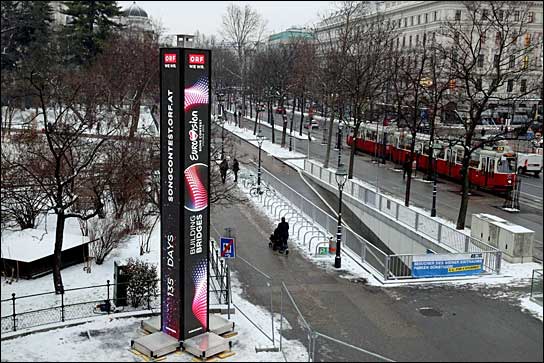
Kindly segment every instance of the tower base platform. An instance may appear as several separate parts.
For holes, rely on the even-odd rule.
[[[217,335],[216,333],[207,332],[189,339],[185,340],[182,344],[183,349],[197,357],[205,359],[220,353],[231,349],[231,343],[229,340]]]
[[[156,332],[139,338],[135,340],[131,340],[131,347],[137,351],[151,358],[155,358],[174,352],[179,348],[180,344],[177,339],[169,335],[162,332]]]
[[[209,314],[209,330],[214,333],[218,335],[220,335],[225,334],[225,333],[234,331],[234,322],[232,322],[218,315],[213,314]]]

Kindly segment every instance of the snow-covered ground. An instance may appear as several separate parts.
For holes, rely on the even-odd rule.
[[[60,328],[3,341],[1,345],[2,361],[129,361],[140,360],[127,350],[130,346],[130,340],[142,335],[137,331],[141,318],[131,318],[117,319],[105,316],[98,316],[95,321],[77,326]],[[271,315],[265,309],[255,306],[242,298],[243,293],[241,285],[235,273],[231,274],[233,301],[244,314],[238,312],[230,316],[238,333],[234,341],[234,356],[224,359],[226,361],[303,361],[307,359],[306,349],[300,342],[282,339],[283,353],[265,352],[256,353],[255,348],[271,347],[273,343],[248,321],[243,315],[250,317],[252,321],[271,336]],[[139,236],[133,236],[130,240],[107,257],[105,263],[99,266],[93,264],[91,274],[85,273],[81,264],[61,270],[65,289],[92,285],[105,284],[107,279],[113,280],[113,264],[115,260],[121,260],[139,255]],[[7,280],[2,276],[2,299],[9,298],[14,291],[19,296],[51,291],[53,287],[52,275],[30,280],[21,280],[7,285]],[[19,312],[60,305],[60,296],[50,294],[34,298],[17,300],[17,311]],[[160,260],[160,230],[156,227],[150,240],[151,252],[138,258],[158,265]],[[73,302],[95,300],[103,297],[96,297],[96,289],[68,292],[65,297]],[[193,356],[183,353],[168,356],[166,361],[191,361]],[[280,317],[276,313],[274,324],[276,331],[280,325]],[[3,317],[11,312],[11,304],[2,304],[6,306],[6,312],[2,311]],[[289,330],[289,323],[284,319],[283,324],[284,330]],[[279,345],[277,330],[274,344]],[[49,233],[54,233],[49,222]],[[213,301],[213,293],[209,297]]]
[[[127,361],[143,361],[129,351],[130,341],[143,335],[138,330],[141,321],[150,318],[114,318],[106,316],[100,316],[95,321],[76,326],[60,328],[44,332],[40,332],[17,338],[2,341],[1,346],[2,361],[100,361],[104,362]],[[256,348],[269,348],[273,346],[272,342],[254,327],[242,313],[238,312],[231,315],[231,319],[235,324],[235,331],[239,334],[232,339],[233,343],[232,351],[236,354],[221,360],[231,362],[244,361],[262,362],[283,361],[307,361],[307,350],[299,341],[282,338],[282,352],[256,352]],[[259,326],[270,335],[271,325],[270,314],[262,308],[252,305],[241,297],[242,289],[237,278],[233,274],[232,283],[233,300],[246,316],[251,317],[253,323]],[[164,361],[179,362],[195,361],[192,355],[182,352],[167,355]],[[291,329],[285,319],[283,323],[284,332]],[[275,328],[279,327],[279,315],[275,314]],[[279,346],[278,336],[276,331],[275,346]]]
[[[280,145],[272,143],[270,140],[265,139],[261,147],[263,151],[267,153],[275,156],[279,158],[303,158],[306,156],[298,152],[292,151],[291,152],[286,148],[282,148]],[[253,129],[241,129],[234,125],[229,123],[224,124],[225,129],[235,134],[246,141],[258,147],[257,137],[253,134]]]
[[[308,138],[307,129],[303,128],[304,129],[302,137],[297,130],[293,129],[292,137],[296,139],[303,140],[307,140]],[[247,120],[245,119],[249,119],[253,122],[250,126],[253,131],[254,125],[255,120],[256,122],[256,117],[245,116],[242,122],[242,126],[247,126]],[[259,119],[259,126],[264,127],[271,128],[271,125],[266,122],[263,118],[263,114],[261,114]],[[283,125],[280,123],[275,123],[274,129],[280,132],[283,132]],[[290,135],[290,117],[288,117],[287,136],[288,138]],[[233,115],[234,112],[226,110],[225,112]],[[233,123],[234,116],[228,121]],[[312,138],[313,141],[316,138]]]
[[[484,290],[489,287],[514,287],[530,286],[533,269],[542,269],[542,265],[537,263],[512,264],[503,260],[500,275],[487,275],[442,281],[434,279],[423,279],[416,281],[410,281],[410,285],[420,285],[449,284],[471,289],[477,291]],[[342,251],[344,255],[342,261],[342,277],[348,279],[366,279],[369,285],[391,288],[405,286],[405,283],[389,283],[385,285],[375,278],[359,264],[354,261],[360,259],[356,252],[350,250],[348,246],[344,245]],[[290,238],[290,246],[298,249],[300,253],[318,266],[329,271],[338,271],[333,267],[334,261],[334,255],[319,256],[315,254],[315,240],[310,247],[308,242],[298,239],[297,235],[304,236],[305,232],[310,231],[310,228],[303,228],[300,233],[293,233]],[[518,302],[521,309],[527,310],[542,321],[543,311],[542,306],[529,300],[529,294],[521,296]],[[272,212],[255,198],[250,196],[247,190],[241,189],[247,194],[254,207],[269,218],[273,224],[279,222]],[[294,204],[292,208],[303,214]],[[326,229],[320,228],[328,236]],[[284,202],[289,202],[284,197]],[[293,162],[289,159],[288,163]]]

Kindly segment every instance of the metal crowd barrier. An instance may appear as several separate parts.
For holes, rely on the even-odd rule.
[[[344,188],[344,193],[357,203],[363,206],[379,211],[400,224],[406,225],[425,236],[430,242],[447,247],[457,253],[481,253],[484,261],[483,266],[485,271],[492,273],[500,273],[501,263],[501,251],[485,242],[464,234],[438,221],[396,202],[392,199],[353,180],[348,180]],[[412,262],[413,254],[390,255],[387,262],[392,277],[397,278],[406,277],[407,269],[401,266]],[[326,169],[311,161],[304,160],[304,170],[308,173],[322,181],[334,186],[334,171]]]

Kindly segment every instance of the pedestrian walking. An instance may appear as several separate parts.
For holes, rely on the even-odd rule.
[[[235,157],[233,161],[232,169],[234,173],[235,180],[234,181],[236,184],[237,180],[237,175],[240,168],[239,167],[239,163],[237,159]]]
[[[407,159],[406,159],[403,164],[403,180],[405,180],[406,176],[411,165],[410,166],[410,161]]]
[[[227,172],[229,167],[228,165],[228,161],[225,159],[223,159],[220,165],[220,173],[221,175],[222,183],[225,184]]]

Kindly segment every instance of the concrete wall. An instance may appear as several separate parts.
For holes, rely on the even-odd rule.
[[[438,253],[449,253],[450,251],[443,248],[423,237],[416,232],[398,223],[384,213],[374,209],[366,207],[361,203],[352,198],[349,194],[343,193],[343,203],[354,212],[357,216],[362,228],[362,236],[373,243],[376,238],[395,254],[425,254],[429,248]],[[331,193],[337,193],[337,189],[315,177],[305,171],[303,171],[305,177]],[[350,225],[351,228],[355,230],[355,226]]]

